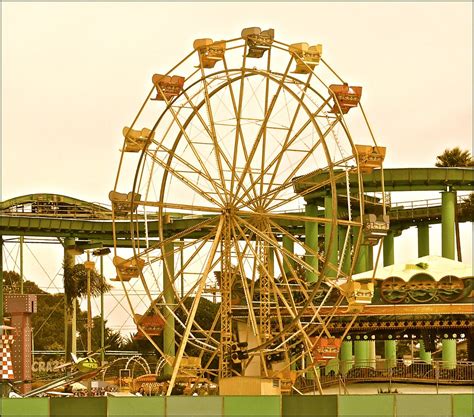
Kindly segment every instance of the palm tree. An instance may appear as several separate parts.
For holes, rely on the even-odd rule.
[[[438,155],[435,166],[438,167],[474,167],[474,159],[472,156],[470,151],[466,150],[462,150],[458,147],[450,149],[446,149],[442,154]]]
[[[446,149],[442,154],[438,155],[435,165],[437,167],[474,167],[474,159],[472,156],[470,151],[466,150],[462,150],[458,147],[455,147],[451,149]],[[456,200],[455,223],[456,238],[456,242],[458,257],[458,261],[462,261],[461,247],[458,216],[457,198]]]
[[[76,318],[74,312],[74,307],[77,302],[77,299],[87,296],[87,277],[88,271],[84,264],[78,264],[71,266],[64,264],[64,273],[63,277],[64,281],[64,287],[67,319],[68,323],[72,323],[69,327],[68,334],[71,334],[71,341],[74,336],[76,326],[75,325]],[[94,270],[90,270],[90,280],[91,296],[95,297],[107,292],[112,288],[105,280],[105,278]],[[69,360],[71,345],[68,341],[65,341],[65,351],[67,359]]]

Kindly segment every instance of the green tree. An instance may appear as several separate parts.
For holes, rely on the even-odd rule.
[[[474,159],[470,151],[466,150],[462,150],[459,147],[455,147],[451,149],[446,149],[443,153],[437,156],[435,166],[438,167],[474,167]],[[456,202],[455,220],[456,242],[458,258],[458,261],[462,261],[461,243],[460,236],[458,216],[458,207]]]
[[[470,151],[466,150],[462,150],[458,147],[455,147],[451,149],[446,149],[442,154],[438,155],[435,166],[438,167],[474,167],[474,160],[472,156]]]
[[[73,299],[87,297],[87,277],[88,271],[84,265],[85,264],[77,264],[72,267],[64,266],[64,288],[68,305],[71,304]],[[90,280],[91,296],[95,297],[107,292],[113,287],[105,281],[105,278],[94,270],[90,270]]]
[[[76,325],[76,315],[73,310],[77,311],[77,300],[87,296],[87,286],[88,272],[90,272],[90,284],[91,296],[99,296],[102,292],[105,293],[111,290],[111,286],[106,281],[104,277],[98,273],[95,269],[89,270],[86,268],[84,264],[78,264],[71,266],[64,264],[63,275],[64,287],[66,302],[66,320],[69,327],[68,334],[70,334],[72,339],[72,334],[75,333]],[[71,348],[70,342],[66,344],[66,356],[68,356]]]

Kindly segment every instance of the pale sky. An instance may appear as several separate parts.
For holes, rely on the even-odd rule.
[[[2,199],[33,193],[45,192],[69,195],[85,200],[107,203],[109,190],[113,189],[123,137],[121,133],[123,126],[129,125],[150,88],[152,74],[165,72],[192,50],[193,39],[199,38],[228,39],[239,36],[243,27],[275,28],[276,37],[286,43],[305,42],[312,44],[323,43],[323,58],[351,84],[364,86],[363,104],[379,144],[387,147],[386,167],[433,167],[436,156],[449,146],[472,150],[472,2],[456,3],[278,3],[64,3],[2,2]],[[404,261],[416,252],[415,230],[412,229],[396,242],[396,261]],[[465,261],[472,262],[472,224],[462,226]],[[399,201],[427,198],[438,198],[439,194],[404,193],[395,197]],[[433,227],[432,252],[440,255],[439,227]],[[42,272],[29,261],[27,271],[32,279]],[[60,266],[54,261],[45,261],[53,276]],[[60,249],[53,255],[44,254],[46,259],[60,259]]]

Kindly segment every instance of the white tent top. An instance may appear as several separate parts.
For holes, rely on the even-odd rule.
[[[429,255],[408,261],[410,262],[391,265],[386,267],[378,267],[375,273],[375,279],[385,279],[391,277],[399,277],[408,282],[414,275],[421,273],[427,274],[431,276],[437,281],[446,276],[455,276],[459,278],[474,277],[472,265],[437,256],[433,256]],[[373,270],[353,275],[353,280],[371,279],[375,272]]]

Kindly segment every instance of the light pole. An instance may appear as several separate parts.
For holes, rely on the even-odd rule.
[[[104,365],[105,359],[105,331],[104,308],[104,293],[102,290],[100,295],[101,317],[101,341],[100,345],[101,351],[101,365]],[[100,258],[100,274],[103,278],[103,257],[111,253],[110,248],[100,248],[93,251],[93,255]]]
[[[92,325],[91,302],[91,272],[95,267],[95,263],[90,260],[90,251],[86,251],[87,255],[87,260],[84,265],[86,269],[87,277],[87,355],[90,355],[92,352]]]

